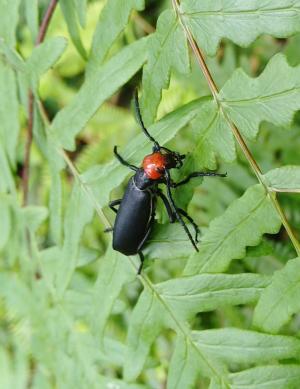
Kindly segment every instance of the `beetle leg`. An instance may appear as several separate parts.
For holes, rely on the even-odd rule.
[[[139,255],[141,262],[137,273],[138,275],[140,274],[143,267],[144,259],[145,259],[143,254],[141,250],[149,235],[151,231],[152,226],[155,219],[155,207],[153,207],[153,210],[149,221],[147,230],[145,235],[143,239],[138,248],[137,253]]]
[[[166,168],[165,173],[166,182],[168,198],[170,202],[173,209],[174,214],[179,222],[181,224],[189,238],[189,239],[197,252],[199,251],[199,250],[186,224],[178,211],[172,196],[171,189],[171,180],[169,171]]]
[[[141,262],[140,266],[139,266],[137,274],[139,275],[140,274],[143,267],[144,259],[145,259],[143,254],[141,250],[141,249],[148,237],[151,231],[151,229],[154,219],[154,215],[150,220],[148,228],[144,238],[140,245],[139,245],[137,253],[139,255]]]
[[[143,253],[141,252],[143,251],[139,251],[138,254],[140,258],[140,266],[139,266],[137,274],[140,275],[143,267],[144,261],[145,258]]]
[[[198,239],[198,235],[200,232],[200,230],[198,226],[194,221],[192,217],[187,214],[187,212],[180,208],[177,208],[177,211],[182,215],[188,219],[193,226],[193,227],[195,231],[195,240],[198,244],[199,240]]]
[[[190,174],[184,179],[183,180],[176,183],[171,183],[171,187],[175,188],[181,185],[183,185],[190,181],[193,178],[209,176],[212,177],[218,176],[221,177],[226,177],[227,175],[227,173],[224,174],[212,172],[194,172]]]
[[[176,219],[176,217],[174,213],[168,200],[162,191],[159,190],[157,193],[158,195],[162,200],[164,204],[168,214],[170,223],[174,223]],[[195,241],[198,242],[198,235],[200,232],[199,228],[192,218],[192,217],[187,214],[187,212],[180,208],[176,207],[176,208],[178,212],[179,213],[188,219],[193,226],[195,231]]]
[[[122,200],[120,199],[116,200],[114,200],[109,203],[109,205],[110,209],[116,213],[119,211],[115,208],[116,205],[120,205],[120,204]],[[106,233],[113,232],[113,227],[109,227],[111,228],[107,228],[103,231]]]
[[[174,212],[173,212],[170,204],[167,198],[162,191],[158,190],[157,194],[162,200],[167,211],[170,223],[174,223],[175,221],[175,217]]]
[[[158,195],[162,200],[164,204],[168,214],[170,223],[174,223],[176,219],[176,217],[170,205],[168,200],[164,194],[164,193],[159,190],[157,193]],[[176,208],[178,212],[179,213],[188,219],[193,226],[195,231],[195,241],[198,242],[198,235],[200,232],[199,228],[192,218],[187,213],[187,212],[180,208],[176,207]]]
[[[116,200],[114,200],[109,203],[109,205],[110,209],[112,209],[116,214],[118,211],[115,207],[116,205],[120,205],[122,200],[120,199]]]
[[[131,164],[124,160],[122,156],[118,153],[117,148],[117,146],[114,146],[114,153],[119,162],[123,165],[128,167],[132,170],[136,171],[138,170],[138,166],[137,168],[136,166]]]

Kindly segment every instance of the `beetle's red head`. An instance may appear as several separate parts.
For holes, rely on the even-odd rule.
[[[161,150],[153,152],[153,153],[146,156],[143,160],[142,167],[147,177],[153,180],[158,180],[163,176],[166,169],[176,168],[180,168],[182,165],[182,161],[185,157],[184,155],[180,155],[179,153],[171,151],[167,149],[161,148]]]

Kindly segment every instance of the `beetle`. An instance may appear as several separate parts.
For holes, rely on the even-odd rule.
[[[173,198],[171,189],[185,184],[195,177],[213,176],[226,177],[227,173],[223,174],[212,172],[194,172],[190,174],[184,179],[178,182],[173,182],[170,175],[170,169],[179,169],[183,166],[183,162],[185,155],[162,146],[151,136],[144,124],[140,110],[137,91],[134,97],[134,103],[137,119],[140,126],[146,136],[153,144],[152,153],[144,157],[140,168],[128,162],[118,153],[117,146],[113,147],[115,156],[121,164],[136,172],[129,180],[123,198],[109,202],[109,207],[116,213],[115,226],[111,229],[113,233],[113,249],[127,255],[139,255],[141,262],[138,271],[138,275],[141,272],[144,260],[142,249],[148,238],[152,228],[155,218],[155,213],[158,197],[162,200],[168,214],[170,223],[174,223],[176,220],[181,224],[185,231],[195,250],[199,251],[197,246],[198,240],[199,228],[191,217],[182,209],[176,206]],[[183,218],[184,216],[193,226],[195,233],[195,238],[193,238]],[[163,193],[158,184],[165,184],[167,196]],[[118,210],[115,206],[119,206]]]

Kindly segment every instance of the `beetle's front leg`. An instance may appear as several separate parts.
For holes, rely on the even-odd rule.
[[[215,176],[222,177],[226,177],[227,175],[227,173],[224,174],[212,172],[194,172],[190,174],[184,179],[183,180],[176,183],[175,182],[171,182],[170,185],[172,188],[176,188],[177,187],[185,184],[189,182],[191,179],[199,177],[207,177],[205,176],[212,177],[217,177]]]
[[[129,168],[134,171],[137,171],[138,170],[138,166],[137,168],[136,166],[131,164],[123,159],[123,157],[119,154],[117,150],[117,146],[114,146],[114,153],[119,162],[123,165]]]

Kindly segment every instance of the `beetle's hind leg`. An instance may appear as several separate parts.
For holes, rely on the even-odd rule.
[[[139,266],[137,274],[140,275],[142,270],[145,258],[143,253],[141,252],[143,251],[139,251],[138,254],[140,258],[140,266]]]
[[[116,214],[118,211],[115,207],[116,205],[120,205],[122,200],[120,199],[116,199],[118,200],[114,200],[109,203],[109,205],[110,209],[114,211]]]
[[[138,166],[137,168],[136,166],[131,164],[123,159],[123,157],[119,154],[117,150],[117,146],[114,146],[114,153],[119,162],[123,165],[131,169],[132,170],[136,171],[138,170]]]
[[[145,258],[144,255],[141,250],[143,246],[147,240],[150,234],[155,218],[155,206],[152,211],[151,217],[148,225],[147,230],[143,239],[138,248],[137,253],[139,255],[140,259],[141,262],[137,273],[139,275],[141,273],[143,266]]]
[[[149,236],[154,219],[154,215],[155,216],[154,214],[151,219],[146,233],[144,238],[139,247],[138,250],[137,254],[139,255],[141,263],[138,269],[137,275],[138,274],[139,276],[142,270],[145,258],[143,253],[142,253],[141,249]]]
[[[169,199],[170,204],[173,209],[174,214],[179,223],[181,224],[185,231],[188,237],[196,251],[198,252],[199,250],[186,224],[182,218],[180,213],[177,208],[173,198],[172,196],[171,189],[172,185],[169,171],[166,168],[165,173],[166,182],[168,201]]]
[[[114,200],[109,203],[109,207],[113,212],[117,213],[118,211],[119,210],[115,208],[115,206],[120,205],[122,200],[120,199],[116,199],[118,200]],[[104,230],[105,233],[113,232],[114,227],[109,227]]]
[[[197,243],[199,242],[198,237],[199,233],[200,235],[200,230],[198,226],[195,222],[192,217],[187,214],[187,212],[180,208],[177,208],[178,213],[179,213],[187,219],[192,225],[195,231],[195,240]]]
[[[172,210],[171,206],[168,200],[164,194],[161,190],[158,190],[157,193],[158,195],[162,200],[164,204],[168,214],[170,223],[174,223],[176,220],[176,215]],[[197,244],[199,242],[198,237],[198,236],[200,232],[199,228],[192,218],[192,217],[187,214],[183,209],[179,208],[176,206],[176,211],[190,221],[195,231],[195,240]]]

